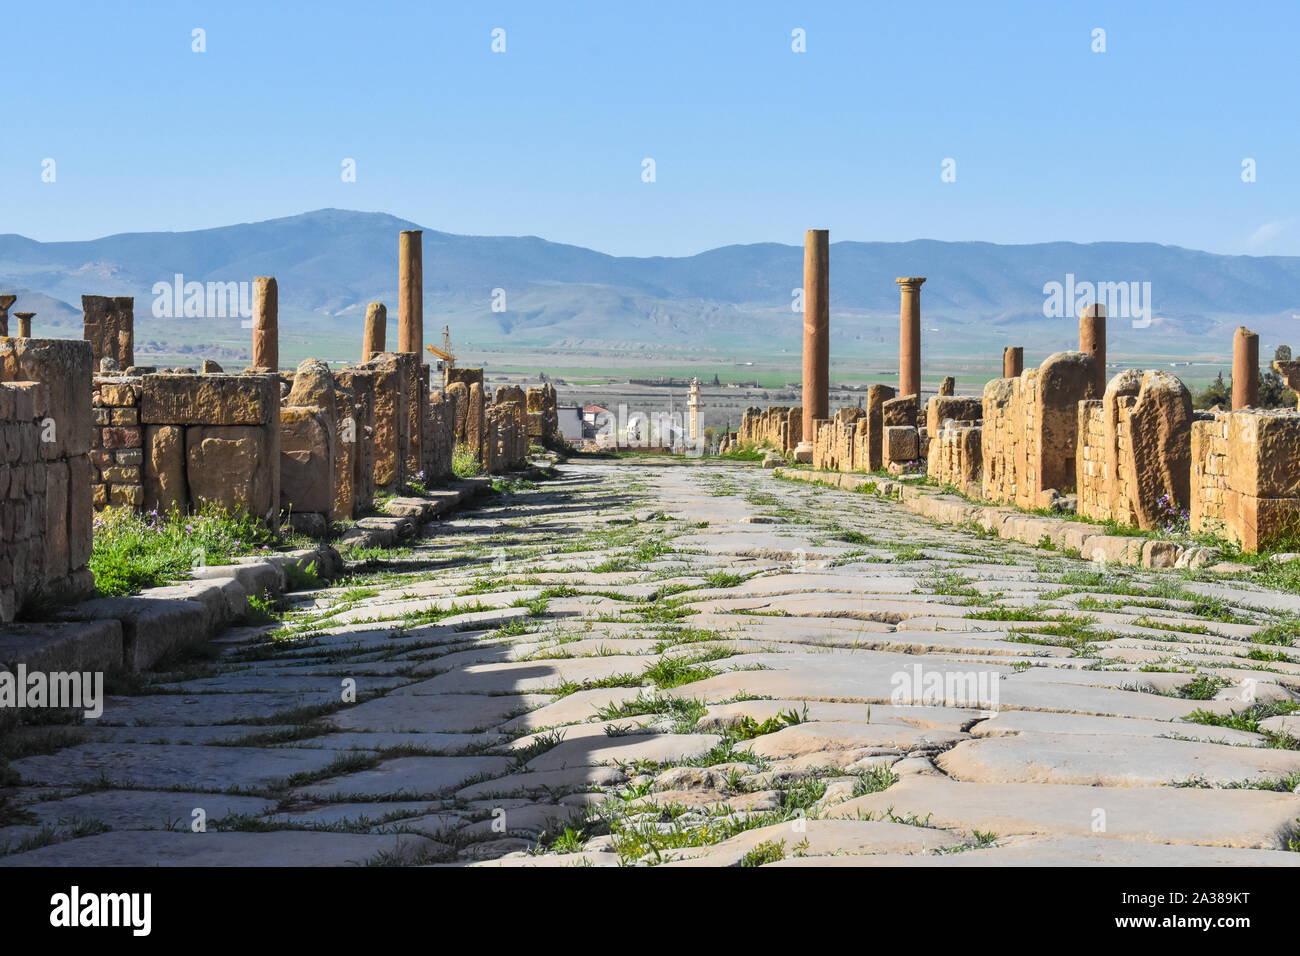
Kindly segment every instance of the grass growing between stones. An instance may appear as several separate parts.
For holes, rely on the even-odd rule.
[[[1300,740],[1290,735],[1261,730],[1260,723],[1270,717],[1290,715],[1300,709],[1300,703],[1289,701],[1269,701],[1255,704],[1240,711],[1233,711],[1226,715],[1218,714],[1198,709],[1187,715],[1184,719],[1202,725],[1220,727],[1262,734],[1268,745],[1279,749],[1300,750]]]
[[[274,550],[282,544],[281,538],[256,519],[246,514],[231,514],[206,504],[199,513],[185,514],[174,510],[163,513],[136,514],[130,508],[114,507],[104,509],[95,517],[92,550],[89,566],[94,574],[98,593],[107,596],[128,595],[187,577],[190,569],[198,564],[216,565],[229,564],[236,557]]]

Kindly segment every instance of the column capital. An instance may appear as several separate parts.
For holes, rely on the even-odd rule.
[[[926,277],[899,277],[895,280],[899,285],[910,286],[918,286],[922,284],[926,281]]]

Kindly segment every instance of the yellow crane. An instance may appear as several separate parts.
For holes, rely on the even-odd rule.
[[[431,344],[425,348],[433,355],[440,360],[440,365],[445,373],[455,366],[455,357],[452,350],[449,326],[444,326],[443,333],[443,343],[441,349]]]

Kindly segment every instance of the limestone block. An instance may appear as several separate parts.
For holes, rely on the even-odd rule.
[[[915,460],[919,457],[919,442],[916,428],[907,426],[886,426],[883,433],[884,439],[884,457],[886,462],[903,462]]]
[[[144,441],[147,452],[144,468],[144,506],[149,510],[158,510],[161,514],[174,509],[184,510],[187,503],[188,491],[186,485],[185,468],[186,456],[184,428],[173,425],[146,425]]]
[[[13,393],[16,403],[40,403],[39,409],[16,405],[13,417],[21,419],[49,417],[54,427],[43,436],[41,456],[49,461],[87,453],[93,444],[91,416],[93,386],[91,348],[87,342],[66,339],[0,338],[0,381],[12,384],[27,382],[42,383],[46,390],[20,390]]]
[[[271,429],[248,426],[192,426],[185,429],[186,479],[189,500],[194,507],[206,501],[232,512],[246,511],[255,516],[266,517],[274,506],[273,498],[275,460],[272,452],[276,446]]]
[[[1300,495],[1300,415],[1292,409],[1284,412],[1265,412],[1237,411],[1228,416],[1228,444],[1232,451],[1228,463],[1229,486],[1244,495],[1263,498],[1285,498]]]
[[[280,448],[280,510],[292,513],[308,513],[331,514],[334,504],[334,467],[335,447],[333,430],[322,409],[288,406],[281,409]]]
[[[252,426],[262,426],[274,424],[279,402],[278,377],[271,375],[237,374],[184,375],[170,374],[154,374],[141,377],[140,419],[147,424]]]

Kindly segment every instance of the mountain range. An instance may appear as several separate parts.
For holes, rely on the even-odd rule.
[[[1146,327],[1112,318],[1111,348],[1170,355],[1225,354],[1237,323],[1259,330],[1266,349],[1292,335],[1300,307],[1300,257],[1225,256],[1165,245],[1115,242],[1007,245],[923,240],[896,243],[843,241],[831,243],[832,345],[847,351],[873,349],[897,336],[898,276],[925,275],[921,304],[928,348],[954,354],[978,344],[1071,341],[1075,324],[1071,318],[1044,316],[1047,283],[1085,282],[1149,283],[1152,321]],[[457,341],[478,346],[509,344],[579,350],[778,352],[798,349],[802,327],[791,300],[802,281],[802,246],[774,243],[728,246],[685,257],[620,257],[533,237],[490,237],[457,235],[424,228],[423,247],[426,336],[433,342],[442,324],[450,324]],[[79,326],[81,293],[136,296],[137,336],[166,336],[168,323],[201,321],[153,317],[155,283],[250,281],[256,274],[277,276],[282,328],[359,333],[367,302],[385,301],[396,319],[398,231],[423,227],[387,214],[327,209],[279,219],[195,231],[121,234],[88,241],[40,242],[14,234],[0,235],[0,290],[19,293],[18,309],[38,312],[38,325]],[[227,332],[246,336],[231,322]]]

